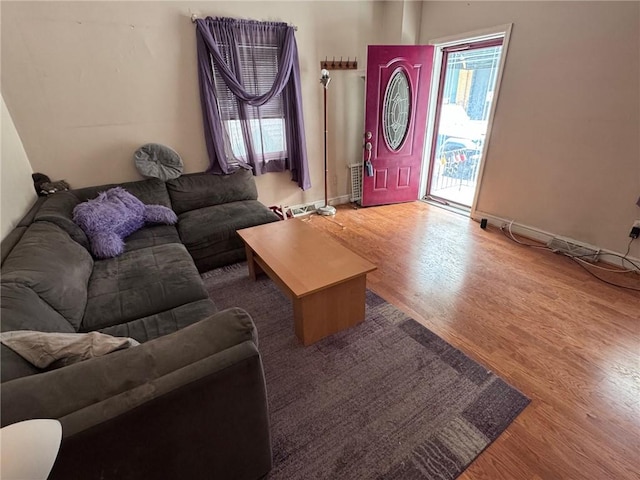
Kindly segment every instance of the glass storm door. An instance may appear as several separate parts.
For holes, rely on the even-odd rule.
[[[368,206],[413,201],[419,198],[420,179],[433,59],[433,46],[369,46],[367,60],[364,156],[361,205]]]
[[[503,39],[498,38],[479,42],[463,44],[443,48],[443,60],[436,107],[435,130],[427,187],[427,197],[445,204],[451,203],[471,208],[476,191],[480,160],[483,150],[501,55]]]

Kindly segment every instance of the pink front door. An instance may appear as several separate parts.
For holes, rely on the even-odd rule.
[[[369,46],[367,59],[364,163],[361,204],[367,206],[396,203],[417,200],[419,196],[420,175],[422,162],[433,59],[433,46],[422,46],[405,45],[401,46]]]

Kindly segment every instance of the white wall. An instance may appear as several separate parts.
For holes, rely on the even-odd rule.
[[[387,44],[391,45],[400,44],[417,44],[419,39],[421,24],[421,15],[423,2],[407,0],[388,0],[384,1],[376,1],[375,6],[379,20],[379,24],[375,28],[379,30],[377,41],[378,44]]]
[[[5,104],[4,99],[0,96],[1,110],[1,131],[0,198],[1,204],[0,215],[0,238],[4,239],[35,202],[37,198],[33,185],[32,176],[32,169],[15,126]]]
[[[636,2],[424,2],[420,40],[425,43],[433,39],[513,22],[512,34],[477,206],[478,211],[509,219],[544,231],[566,236],[618,252],[626,251],[629,231],[634,220],[640,218],[640,209],[634,204],[640,194],[640,4]],[[640,243],[635,241],[630,255],[640,256]]]
[[[166,143],[182,154],[187,172],[203,171],[207,164],[197,86],[194,27],[190,21],[191,13],[286,21],[297,25],[307,139],[313,189],[303,193],[289,178],[289,173],[263,175],[257,179],[260,198],[265,204],[299,204],[323,198],[322,91],[318,81],[320,60],[328,56],[356,57],[364,70],[367,43],[409,43],[415,35],[415,19],[422,16],[418,40],[425,43],[432,39],[507,23],[514,24],[477,210],[616,251],[625,252],[630,226],[640,215],[635,203],[640,192],[640,5],[636,2],[404,2],[342,1],[320,2],[1,2],[2,91],[33,168],[55,179],[66,179],[75,187],[140,178],[131,161],[132,151],[145,142]],[[333,71],[329,92],[329,197],[345,195],[350,191],[347,164],[361,160],[364,83],[356,71]],[[636,242],[630,255],[640,256],[640,244]]]
[[[2,1],[2,93],[11,111],[34,170],[43,172],[55,180],[66,179],[73,188],[141,178],[133,166],[132,155],[136,148],[147,142],[164,143],[176,149],[184,159],[187,172],[203,171],[208,164],[203,136],[196,64],[195,29],[189,18],[192,14],[286,21],[299,26],[296,36],[299,49],[307,143],[313,189],[303,193],[291,180],[289,173],[264,175],[257,178],[260,200],[266,204],[297,204],[322,199],[324,195],[322,92],[319,82],[320,60],[329,57],[357,58],[364,68],[366,46],[378,31],[374,28],[375,5],[371,2],[8,2]],[[329,89],[329,197],[349,194],[348,164],[360,160],[363,112],[364,83],[355,71],[334,71]]]

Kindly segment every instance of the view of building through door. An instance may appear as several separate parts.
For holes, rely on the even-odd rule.
[[[442,63],[435,118],[435,125],[426,193],[427,197],[437,201],[471,207],[476,189],[480,160],[483,150],[502,50],[502,38],[448,46],[442,49]]]

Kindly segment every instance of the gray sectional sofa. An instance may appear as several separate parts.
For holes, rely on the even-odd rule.
[[[259,201],[251,172],[241,171],[229,176],[189,174],[171,181],[147,180],[120,185],[145,203],[169,206],[178,214],[179,224],[147,226],[126,238],[126,251],[117,258],[98,260],[91,256],[86,235],[72,220],[73,207],[114,185],[60,192],[40,200],[2,244],[0,323],[3,331],[26,330],[73,333],[94,331],[137,339],[141,345],[57,369],[41,371],[2,344],[1,373],[1,422],[3,426],[31,418],[56,418],[63,424],[63,441],[50,479],[257,479],[272,467],[266,394],[256,331],[250,315],[238,308],[219,311],[209,299],[199,272],[243,259],[244,247],[235,230],[279,219]]]

